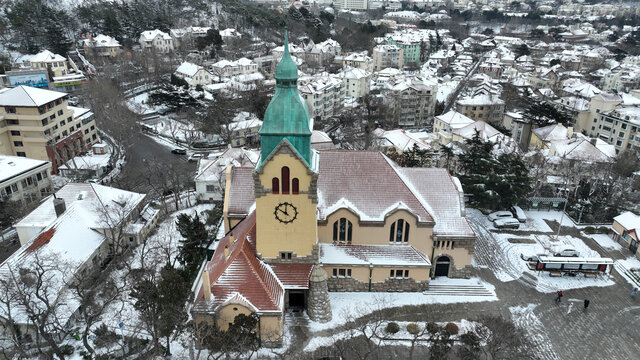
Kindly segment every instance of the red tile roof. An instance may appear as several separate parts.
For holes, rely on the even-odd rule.
[[[236,240],[231,244],[229,235],[221,239],[212,259],[206,266],[210,276],[212,299],[213,304],[200,304],[199,308],[214,308],[239,295],[260,312],[283,311],[283,304],[284,290],[283,286],[269,266],[257,258],[254,245],[250,242],[249,238],[255,239],[255,230],[256,216],[254,212],[236,226],[232,232]],[[200,293],[197,301],[206,303]],[[225,248],[229,248],[228,257],[225,257]]]
[[[432,265],[426,256],[410,245],[338,245],[323,243],[319,245],[320,251],[319,255],[321,263],[329,265],[363,265],[367,266],[371,264],[377,266],[405,266],[428,267]]]
[[[24,252],[31,252],[36,250],[49,243],[55,233],[55,227],[51,227],[51,228],[41,233],[35,238],[30,246],[26,248]]]
[[[285,289],[309,289],[309,281],[313,267],[313,264],[271,264],[270,266],[284,286]]]

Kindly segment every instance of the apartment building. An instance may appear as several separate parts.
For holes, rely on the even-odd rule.
[[[345,96],[356,99],[364,96],[369,93],[370,89],[371,72],[357,68],[344,68],[337,76],[342,79],[344,83],[345,89]]]
[[[58,167],[76,155],[83,153],[90,149],[92,144],[99,141],[93,114],[89,109],[70,107],[67,102],[68,94],[59,92],[23,86],[20,86],[0,92],[0,154],[20,156],[40,160],[51,161],[53,168],[53,173],[57,173]]]
[[[367,10],[368,8],[368,0],[334,0],[333,3],[334,7],[339,10]]]
[[[594,119],[594,124],[590,133],[607,142],[615,146],[617,153],[626,149],[640,149],[640,107],[618,107],[618,108],[600,113],[600,117]]]
[[[107,58],[113,58],[119,56],[122,52],[122,46],[115,38],[101,34],[100,34],[94,37],[88,34],[88,38],[82,41],[84,51],[87,56],[94,58],[98,57]]]
[[[174,50],[174,45],[173,38],[168,34],[157,29],[149,31],[144,31],[140,34],[139,42],[143,50],[153,50],[160,53],[168,53]]]
[[[380,71],[386,68],[393,68],[402,69],[404,64],[404,51],[402,48],[395,45],[378,45],[373,48],[373,67],[374,71]]]
[[[26,158],[22,157],[5,155],[0,155],[0,199],[24,204],[28,204],[52,193],[53,186],[50,175],[52,168],[51,163],[47,161]]]
[[[482,94],[480,95],[456,101],[456,109],[457,111],[474,120],[479,120],[486,121],[490,123],[497,123],[502,121],[504,114],[505,102],[497,96],[489,94]]]
[[[352,53],[347,55],[341,56],[337,56],[334,58],[334,62],[339,64],[343,67],[349,67],[358,68],[369,72],[373,71],[373,59],[367,55],[367,51],[357,53]]]
[[[414,38],[410,38],[405,36],[392,36],[387,39],[387,44],[397,46],[403,50],[403,61],[404,65],[413,64],[420,64],[420,57],[421,43],[424,42]],[[425,46],[430,46],[428,40]]]
[[[428,79],[415,76],[398,77],[388,82],[382,91],[385,101],[392,112],[394,123],[401,127],[423,127],[433,122],[433,118],[437,99],[437,83]]]
[[[344,85],[344,81],[340,78],[326,75],[312,77],[300,78],[298,82],[298,90],[305,101],[309,110],[309,113],[313,119],[326,119],[338,113],[342,108],[346,92]]]

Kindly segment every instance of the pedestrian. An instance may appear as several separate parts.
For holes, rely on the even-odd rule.
[[[590,300],[586,299],[584,301],[584,310],[586,311],[590,303]]]
[[[638,293],[638,288],[634,288],[631,293],[631,297],[634,298],[635,298]]]
[[[567,314],[568,314],[572,311],[574,303],[573,305],[572,301],[569,305]]]
[[[560,289],[558,292],[557,290],[557,298],[554,300],[558,303],[562,302],[561,301],[562,295],[563,297],[563,293]]]

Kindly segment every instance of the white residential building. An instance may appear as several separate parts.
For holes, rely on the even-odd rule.
[[[357,53],[353,53],[346,55],[341,56],[337,56],[334,58],[334,62],[339,64],[343,67],[349,67],[358,68],[369,72],[373,72],[373,59],[367,55],[367,51]]]
[[[208,202],[219,201],[223,200],[223,197],[226,181],[225,171],[229,168],[234,166],[239,167],[255,167],[260,155],[258,150],[242,148],[229,148],[217,157],[210,159],[200,159],[197,172],[194,179],[196,188],[196,194],[198,201]]]
[[[454,110],[452,110],[444,114],[435,117],[434,119],[433,132],[438,136],[440,144],[447,144],[452,141],[454,131],[474,123],[475,121]]]
[[[345,96],[356,99],[364,96],[369,93],[370,89],[371,72],[357,68],[344,68],[337,76],[342,79],[344,83],[345,91]]]
[[[50,162],[46,161],[14,156],[0,155],[0,199],[24,204],[28,204],[50,194],[53,188],[51,177],[50,178],[52,166]]]
[[[100,34],[94,37],[91,36],[83,41],[83,47],[87,55],[91,57],[116,57],[122,53],[122,46],[115,38],[101,34]]]
[[[326,119],[338,113],[342,108],[345,97],[346,90],[344,86],[344,81],[340,78],[323,74],[325,75],[310,77],[303,77],[298,80],[298,89],[301,95],[306,101],[310,114],[313,119]]]
[[[368,0],[333,0],[333,4],[336,9],[343,10],[367,10],[368,8]]]
[[[399,76],[385,84],[381,92],[387,105],[391,108],[394,123],[401,127],[423,127],[432,122],[437,101],[437,82],[417,76],[412,75],[410,76]]]
[[[186,81],[190,86],[205,85],[211,84],[212,80],[212,76],[206,69],[201,66],[188,62],[183,62],[177,69],[174,74],[178,77]]]
[[[139,39],[140,44],[143,50],[152,50],[161,53],[168,53],[173,51],[174,47],[173,38],[168,34],[157,29],[153,30],[147,31],[142,32]]]
[[[391,68],[402,69],[404,64],[404,51],[401,47],[394,45],[378,45],[373,48],[372,56],[373,54],[373,71],[380,71],[386,68]]]

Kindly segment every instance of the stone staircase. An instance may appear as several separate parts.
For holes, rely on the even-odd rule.
[[[640,272],[636,271],[633,271],[633,270],[626,267],[622,264],[618,262],[616,262],[614,266],[615,270],[622,275],[626,276],[626,277],[634,283],[636,287],[640,287]]]
[[[431,283],[428,290],[422,292],[426,295],[437,296],[463,296],[486,297],[494,297],[496,293],[482,285],[474,284],[443,284]]]

